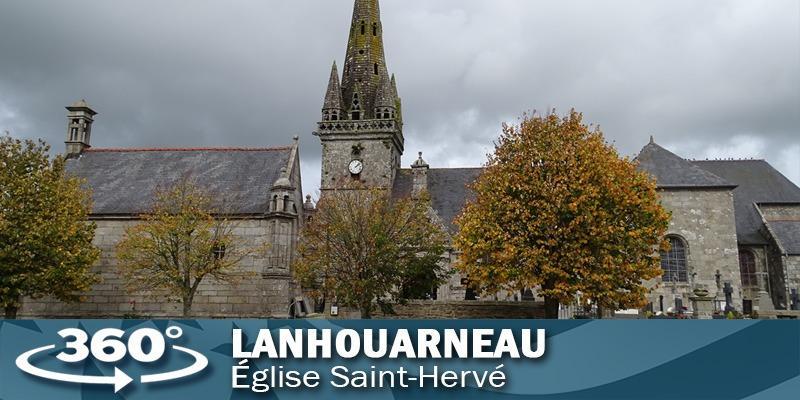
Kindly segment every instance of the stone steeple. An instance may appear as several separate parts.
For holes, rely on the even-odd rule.
[[[342,118],[343,108],[344,101],[342,101],[341,90],[336,62],[334,61],[332,68],[323,108],[323,121],[335,121]]]
[[[357,83],[361,91],[360,96],[361,108],[367,112],[361,119],[369,119],[374,118],[373,110],[375,98],[382,79],[388,76],[383,43],[383,34],[378,0],[356,0],[355,2],[343,72],[342,85],[342,97],[348,104],[352,100]]]
[[[348,185],[353,181],[359,181],[367,187],[388,188],[392,186],[404,148],[400,104],[394,76],[389,74],[384,53],[383,31],[378,0],[355,0],[354,7],[341,81],[335,63],[332,69],[322,111],[322,118],[315,133],[323,143],[322,172],[322,191]]]

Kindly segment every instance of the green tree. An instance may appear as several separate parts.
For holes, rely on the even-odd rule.
[[[82,292],[86,291],[99,279],[91,271],[91,267],[99,257],[100,251],[92,245],[95,227],[87,218],[92,206],[90,193],[82,188],[82,181],[65,173],[65,161],[62,157],[48,158],[49,146],[42,141],[18,140],[4,134],[0,139],[0,304],[4,309],[6,318],[15,319],[23,297],[37,298],[50,296],[62,301],[71,302],[80,301]]]
[[[570,303],[580,291],[583,299],[592,299],[601,308],[620,309],[642,306],[648,289],[642,283],[661,275],[658,250],[668,246],[664,239],[670,216],[660,204],[655,182],[645,173],[637,171],[634,161],[620,157],[615,149],[605,141],[602,132],[583,124],[581,114],[573,111],[562,119],[553,113],[546,116],[524,116],[518,126],[505,125],[494,152],[489,156],[485,171],[473,185],[477,198],[469,203],[456,222],[460,229],[454,244],[462,253],[458,265],[480,289],[490,293],[505,289],[515,290],[538,287],[545,300],[547,318],[557,318],[559,303]]]
[[[117,256],[120,268],[130,291],[160,294],[182,303],[184,316],[191,316],[193,301],[200,284],[209,276],[220,282],[234,284],[250,275],[237,268],[244,258],[264,252],[265,245],[250,245],[240,236],[233,234],[235,224],[214,210],[210,196],[203,192],[189,179],[184,179],[173,187],[156,192],[153,209],[150,213],[141,216],[142,222],[127,229],[124,237],[117,245]]]
[[[440,258],[445,250],[446,238],[442,229],[431,218],[428,199],[392,199],[385,190],[339,189],[324,193],[310,222],[305,226],[301,236],[300,256],[294,267],[294,274],[305,288],[313,288],[325,294],[334,296],[341,305],[358,308],[363,319],[372,318],[376,304],[388,313],[392,302],[402,302],[408,298],[421,297],[448,277]]]

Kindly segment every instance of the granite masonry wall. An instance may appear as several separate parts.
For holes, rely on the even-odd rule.
[[[243,259],[237,269],[244,277],[236,284],[218,282],[209,277],[201,284],[193,303],[193,316],[204,318],[285,316],[296,288],[291,278],[290,263],[295,251],[297,229],[294,219],[263,218],[233,221],[233,234],[241,238],[246,245],[254,246],[269,242],[268,251]],[[101,282],[93,286],[81,303],[66,304],[49,298],[35,300],[26,299],[20,312],[20,317],[59,318],[79,317],[84,318],[148,318],[181,317],[183,308],[180,303],[166,300],[165,292],[130,293],[126,290],[125,281],[118,271],[115,247],[125,234],[125,229],[139,222],[134,220],[96,220],[97,227],[94,242],[102,251],[101,257],[93,269],[101,277]]]
[[[787,298],[792,289],[800,290],[800,254],[786,254],[788,253],[781,243],[774,237],[771,237],[772,247],[770,254],[771,270],[774,276],[771,275],[771,281],[776,281],[776,288],[779,292],[773,294],[777,301],[784,304],[791,303]],[[796,204],[762,204],[757,207],[766,223],[779,221],[784,222],[793,222],[800,223],[800,205]],[[767,235],[772,236],[772,232],[767,230]]]
[[[690,282],[670,283],[657,281],[649,283],[655,285],[648,299],[653,303],[655,311],[659,311],[659,296],[664,296],[665,309],[674,305],[676,296],[682,298],[684,306],[691,308],[689,298],[693,289],[692,284],[706,285],[712,295],[716,293],[717,287],[715,275],[719,270],[722,283],[729,282],[734,287],[733,302],[737,310],[742,310],[742,292],[732,192],[728,190],[665,190],[660,192],[663,206],[673,214],[667,234],[681,238],[687,244],[687,268]]]
[[[540,319],[544,318],[544,304],[539,302],[466,301],[443,301],[412,301],[405,305],[398,305],[394,306],[395,315],[377,316],[375,318],[392,319]]]
[[[373,134],[367,134],[361,140],[353,139],[327,139],[323,140],[322,163],[322,190],[346,186],[353,180],[347,167],[352,160],[357,159],[363,161],[363,169],[359,178],[366,186],[378,188],[389,188],[394,180],[395,171],[399,168],[400,156],[389,138],[381,139],[381,135]],[[354,148],[360,149],[354,154]]]

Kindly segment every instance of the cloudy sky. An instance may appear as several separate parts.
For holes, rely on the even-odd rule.
[[[504,121],[514,122],[525,110],[582,110],[587,121],[598,124],[624,155],[634,155],[653,134],[659,143],[687,158],[764,158],[800,185],[800,2],[796,0],[728,1],[402,0],[381,1],[389,69],[396,74],[404,108],[406,148],[403,164],[410,165],[419,150],[433,167],[476,166],[483,162]],[[289,144],[293,135],[301,136],[304,190],[315,194],[319,183],[320,144],[312,134],[319,115],[332,60],[343,62],[353,0],[233,1],[162,0],[104,1],[0,0],[0,128],[18,137],[42,137],[60,151],[66,130],[65,105],[84,97],[99,111],[92,137],[94,147],[149,147],[272,146]]]

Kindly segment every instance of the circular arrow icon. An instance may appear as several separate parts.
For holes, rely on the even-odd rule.
[[[50,371],[39,368],[32,365],[29,360],[33,355],[46,351],[55,349],[56,345],[50,345],[28,351],[20,355],[16,360],[16,364],[18,368],[27,373],[41,378],[58,381],[65,382],[88,384],[113,385],[116,393],[129,384],[133,379],[115,366],[115,372],[114,376],[92,376],[74,375]]]
[[[50,371],[34,366],[29,360],[37,354],[55,349],[57,345],[53,344],[30,350],[17,357],[16,366],[21,370],[31,375],[50,380],[74,383],[98,385],[113,385],[115,394],[121,390],[133,381],[131,377],[115,366],[113,376],[92,376],[76,375]],[[140,383],[149,383],[170,381],[187,377],[202,371],[208,366],[208,359],[199,352],[173,344],[172,349],[193,356],[194,362],[189,367],[174,371],[156,374],[144,375],[140,377]],[[173,328],[177,330],[171,336],[169,329],[167,337],[178,338],[181,333],[178,328]],[[90,352],[77,350],[75,354],[65,356],[69,360],[77,354],[83,355]],[[76,336],[76,330],[71,330],[69,335],[79,338],[86,334],[78,332]],[[76,349],[81,347],[74,344],[80,341],[68,343],[68,347]],[[163,341],[160,355],[163,355]],[[63,361],[65,357],[57,357]]]

